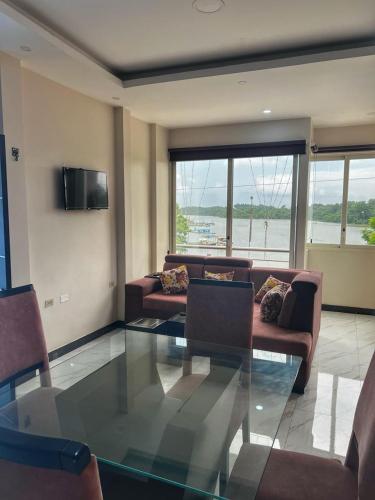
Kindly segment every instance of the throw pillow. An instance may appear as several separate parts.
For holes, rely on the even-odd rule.
[[[233,281],[234,273],[234,271],[223,273],[213,273],[205,270],[204,275],[205,279],[211,280],[228,281]]]
[[[285,283],[270,275],[259,290],[256,295],[254,300],[258,303],[262,303],[261,302],[266,293],[276,286]]]
[[[274,287],[265,294],[261,302],[260,309],[260,317],[262,321],[267,322],[271,322],[276,320],[281,310],[284,298],[289,288],[289,284],[283,283]]]
[[[291,321],[293,314],[295,306],[297,296],[290,286],[284,298],[282,306],[280,313],[278,317],[278,326],[285,328],[291,328]]]
[[[184,293],[187,291],[189,280],[187,269],[185,265],[182,265],[177,268],[161,272],[160,279],[164,294],[175,294]]]

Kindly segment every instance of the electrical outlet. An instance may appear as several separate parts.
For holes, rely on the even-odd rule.
[[[45,308],[52,307],[54,304],[54,299],[52,298],[50,299],[46,299],[44,305]]]
[[[66,302],[70,300],[70,298],[69,294],[64,294],[60,295],[60,302],[61,304]]]

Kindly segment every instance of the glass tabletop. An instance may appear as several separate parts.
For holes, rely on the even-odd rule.
[[[15,400],[0,409],[0,424],[27,433],[56,437],[62,437],[86,443],[100,462],[117,470],[175,485],[203,497],[227,499],[228,483],[241,480],[240,476],[231,477],[231,471],[243,444],[248,443],[254,448],[254,455],[246,467],[246,481],[253,486],[248,499],[254,498],[276,436],[280,421],[295,381],[301,361],[299,357],[256,350],[241,349],[136,331],[122,330],[99,341],[93,346],[67,359],[60,359],[49,371],[51,386],[41,386],[39,375],[17,386]]]

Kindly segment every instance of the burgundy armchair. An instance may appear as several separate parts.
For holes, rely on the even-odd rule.
[[[26,434],[0,427],[0,498],[6,500],[99,500],[103,500],[96,459],[90,452],[87,446],[80,443],[64,439],[50,438]]]

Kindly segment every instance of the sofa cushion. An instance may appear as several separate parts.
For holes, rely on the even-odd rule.
[[[204,265],[204,271],[217,274],[220,273],[225,273],[229,272],[234,271],[233,281],[237,281],[250,282],[250,269],[242,267],[235,267],[219,265]]]
[[[265,323],[260,320],[260,305],[255,303],[254,305],[253,322],[253,348],[301,356],[305,361],[308,357],[312,346],[312,335],[309,333],[282,328],[273,323]]]
[[[286,283],[280,283],[267,292],[264,296],[261,302],[260,307],[260,316],[262,321],[267,322],[272,322],[276,320],[281,310],[283,303],[284,298],[287,292],[290,285]]]
[[[163,293],[168,295],[175,294],[186,293],[189,283],[189,278],[186,266],[184,265],[175,268],[170,270],[166,270],[161,273],[160,278],[161,283],[163,288]]]
[[[285,283],[283,282],[271,275],[270,274],[261,287],[258,291],[255,297],[255,302],[261,303],[266,294],[278,285],[285,285],[289,286],[289,283]]]
[[[291,283],[296,276],[303,271],[296,269],[281,269],[256,267],[251,269],[250,274],[250,279],[254,284],[255,293],[259,290],[270,274],[279,280],[284,282]]]
[[[206,270],[204,272],[204,278],[209,280],[224,281],[233,281],[234,273],[234,271],[227,272],[223,273],[212,273]]]
[[[187,295],[166,295],[161,291],[157,291],[146,296],[143,301],[143,308],[149,311],[163,312],[168,314],[166,317],[169,317],[179,312],[184,312],[186,309]]]
[[[177,267],[184,265],[186,266],[189,278],[195,278],[202,279],[203,275],[203,264],[196,263],[192,263],[184,262],[183,256],[181,256],[181,260],[179,263],[169,262],[165,262],[163,267],[163,271],[174,269]]]

